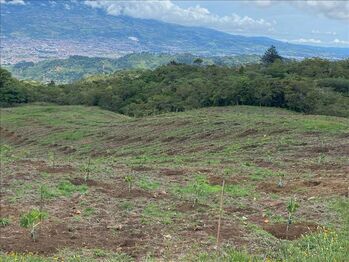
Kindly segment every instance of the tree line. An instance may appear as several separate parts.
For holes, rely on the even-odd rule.
[[[69,84],[57,85],[53,82],[46,84],[42,84],[25,81],[20,81],[12,77],[10,73],[4,69],[0,69],[0,106],[9,106],[32,102],[47,102],[65,105],[81,105],[96,106],[116,112],[136,117],[167,112],[183,111],[196,108],[215,106],[242,105],[249,105],[279,107],[305,113],[331,115],[349,117],[349,59],[337,61],[332,61],[316,58],[299,61],[288,60],[280,58],[275,50],[269,50],[262,58],[262,63],[236,67],[230,67],[214,65],[202,65],[199,60],[194,65],[190,65],[173,62],[159,67],[153,70],[129,70],[116,72],[110,75],[98,75]]]

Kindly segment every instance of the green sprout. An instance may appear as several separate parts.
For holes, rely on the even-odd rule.
[[[126,175],[124,176],[124,180],[128,185],[128,190],[130,193],[132,186],[132,185],[134,181],[135,180],[133,175],[129,174],[130,175]]]
[[[9,218],[0,218],[0,227],[5,227],[9,225],[11,224],[9,223],[11,223]]]
[[[292,223],[293,219],[293,217],[295,213],[299,207],[299,204],[297,203],[295,198],[291,198],[288,202],[287,206],[288,218],[286,231],[288,232],[289,231],[289,227]]]
[[[40,224],[42,221],[43,220],[47,218],[47,213],[41,211],[36,209],[33,209],[27,213],[22,215],[20,218],[20,226],[24,228],[29,228],[30,230],[30,235],[34,242],[35,240],[36,242],[36,229]]]
[[[194,208],[197,203],[198,203],[200,197],[205,194],[204,186],[206,182],[205,178],[200,177],[196,177],[195,181],[192,186],[193,188],[194,194],[193,205]]]
[[[49,159],[52,165],[52,168],[55,168],[55,159],[56,161],[55,157],[56,158],[54,150],[53,152],[52,150],[49,154]]]

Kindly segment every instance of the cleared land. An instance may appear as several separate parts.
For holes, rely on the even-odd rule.
[[[1,221],[9,221],[0,227],[2,259],[10,262],[13,254],[4,255],[8,252],[32,252],[44,257],[56,257],[75,260],[78,256],[95,260],[120,261],[149,259],[202,260],[235,259],[242,262],[250,256],[233,250],[245,250],[256,259],[283,259],[299,261],[307,257],[315,259],[325,255],[331,260],[343,261],[348,253],[348,234],[349,138],[349,120],[344,118],[296,114],[287,110],[242,106],[212,108],[141,118],[132,118],[92,107],[74,106],[31,105],[1,110]],[[37,242],[32,241],[27,230],[19,226],[20,215],[39,206],[49,215],[38,228]],[[215,249],[221,185],[223,178],[226,184],[224,197],[220,248]],[[286,235],[287,203],[294,196],[300,206]],[[311,233],[307,238],[300,236]]]

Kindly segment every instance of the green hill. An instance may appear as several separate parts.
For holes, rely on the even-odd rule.
[[[132,69],[154,69],[162,65],[168,64],[171,61],[175,61],[179,63],[192,64],[199,57],[189,54],[175,54],[177,55],[165,54],[135,53],[137,54],[130,54],[117,59],[77,56],[72,56],[66,59],[45,60],[37,63],[25,62],[21,62],[7,68],[12,72],[14,76],[20,79],[41,81],[42,82],[48,82],[53,81],[57,83],[68,83],[88,77],[92,75],[101,74],[109,74],[119,70]],[[202,64],[205,65],[213,64],[230,66],[234,66],[258,62],[260,57],[256,55],[239,55],[241,56],[221,57],[204,57]]]
[[[346,118],[299,114],[281,109],[245,106],[217,107],[145,117],[136,119],[94,107],[43,105],[29,105],[12,108],[1,109],[1,166],[2,178],[1,205],[1,228],[0,257],[9,262],[12,255],[4,252],[31,252],[39,255],[17,255],[17,258],[45,261],[51,258],[94,260],[101,258],[111,261],[139,261],[175,259],[181,261],[240,261],[272,259],[286,261],[320,261],[324,257],[332,261],[346,260],[348,205],[348,145],[349,125]],[[19,227],[19,217],[35,206],[44,210],[49,216],[38,227],[37,242],[31,241],[29,232]],[[287,206],[291,198],[295,198],[299,207],[286,234]],[[219,248],[215,249],[220,200],[221,185],[225,181]]]

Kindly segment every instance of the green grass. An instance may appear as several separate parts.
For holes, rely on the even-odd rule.
[[[145,208],[142,213],[142,221],[144,224],[148,224],[159,223],[166,225],[172,224],[174,218],[178,217],[178,213],[173,211],[161,209],[158,205],[154,203],[149,203]]]
[[[11,222],[9,218],[1,217],[0,218],[0,227],[5,227],[11,224]]]
[[[61,181],[58,186],[57,188],[62,195],[66,196],[70,196],[74,193],[78,193],[85,194],[88,190],[88,186],[86,185],[75,185],[68,181]]]

